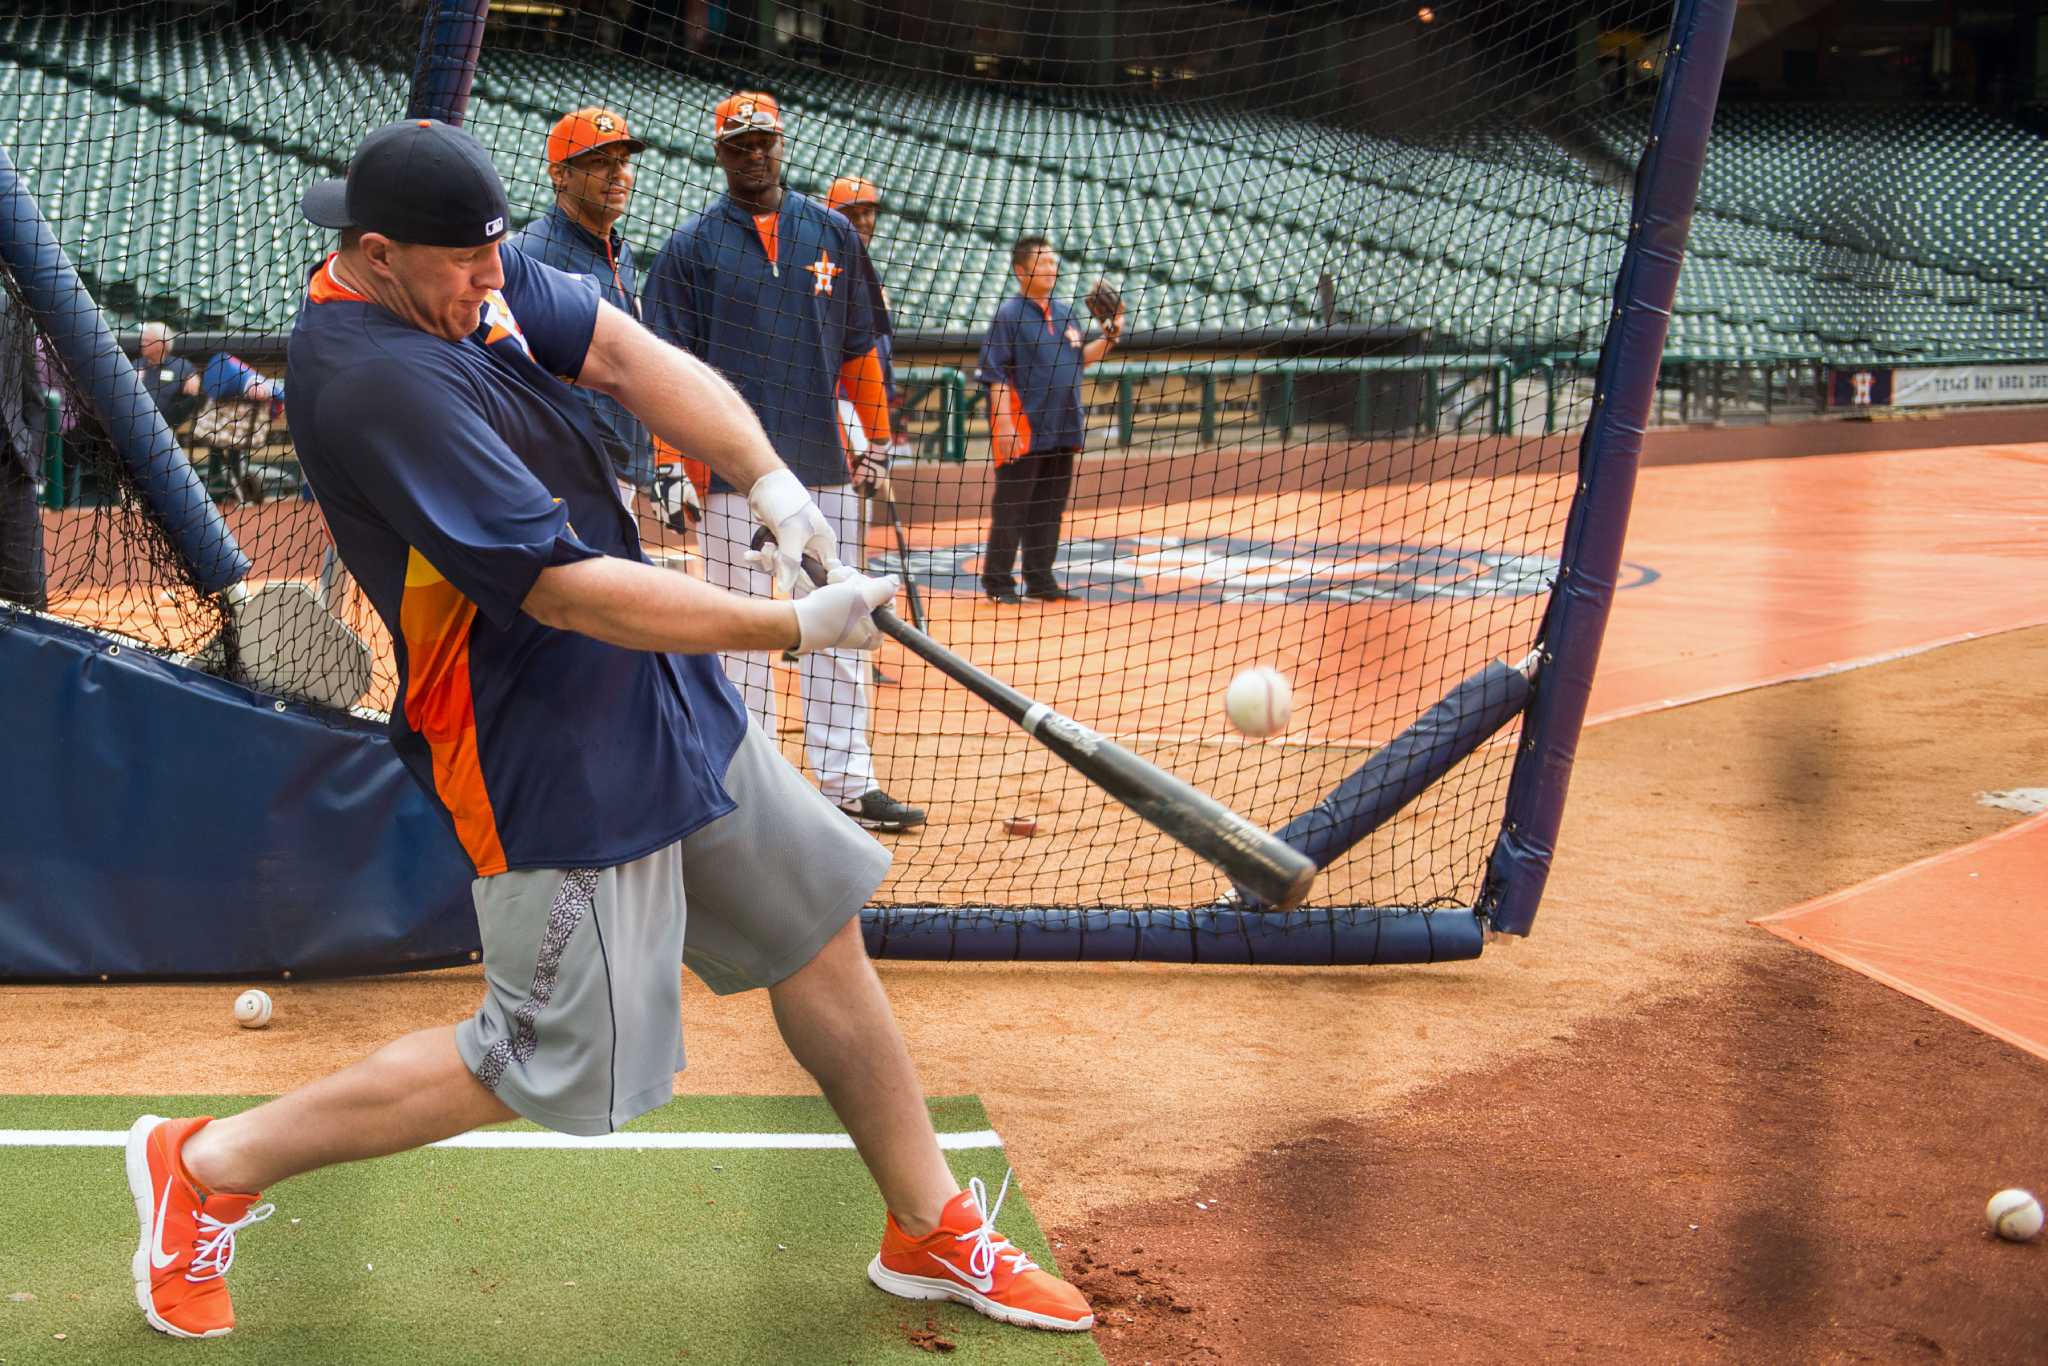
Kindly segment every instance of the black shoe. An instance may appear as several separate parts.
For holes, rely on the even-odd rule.
[[[1073,601],[1077,596],[1055,582],[1042,585],[1027,586],[1024,591],[1024,597],[1046,602]]]
[[[841,804],[840,809],[865,828],[886,833],[902,832],[922,826],[927,818],[924,810],[899,802],[880,789],[876,788],[868,791],[855,802]]]
[[[999,605],[1021,605],[1023,600],[1013,586],[1006,585],[998,587],[984,587],[985,595],[990,601]]]

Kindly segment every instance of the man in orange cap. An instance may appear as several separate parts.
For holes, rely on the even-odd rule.
[[[857,488],[866,498],[873,498],[886,477],[892,460],[910,456],[911,446],[901,422],[900,398],[893,376],[893,328],[886,291],[877,272],[870,272],[875,291],[873,303],[877,325],[875,344],[883,372],[892,438],[888,445],[876,449],[870,444],[849,386],[842,381],[837,407]],[[872,243],[881,204],[880,190],[873,181],[857,176],[840,176],[831,183],[825,201],[827,207],[847,218],[872,256]],[[876,662],[872,665],[874,681],[879,684],[896,682]],[[901,572],[909,574],[907,563]]]
[[[841,176],[833,181],[826,196],[826,206],[847,218],[872,256],[872,245],[881,205],[881,194],[876,183],[863,177]],[[899,425],[898,395],[893,376],[893,327],[887,295],[878,271],[870,274],[875,284],[874,306],[878,320],[876,347],[881,360],[890,411],[892,440],[886,451],[888,459],[909,454],[909,441]],[[865,440],[856,440],[857,433],[864,437],[851,395],[842,384],[840,411],[850,443],[857,452],[865,445]],[[857,483],[863,471],[856,467]],[[886,457],[880,471],[886,472]]]
[[[627,210],[635,182],[633,159],[647,144],[631,135],[625,115],[603,107],[586,107],[564,115],[552,128],[546,142],[547,171],[556,193],[551,208],[508,241],[529,256],[591,283],[603,299],[638,319],[639,278],[629,243],[615,227]],[[624,498],[630,503],[634,489],[647,489],[673,530],[684,531],[702,514],[697,493],[671,451],[669,464],[657,464],[655,444],[644,426],[610,396],[580,388],[576,393],[588,407],[605,444]]]
[[[806,488],[844,545],[863,546],[856,476],[839,415],[838,396],[850,393],[867,445],[882,448],[891,441],[878,293],[864,242],[846,218],[783,186],[784,124],[774,96],[743,90],[717,103],[711,137],[727,191],[671,234],[648,270],[642,297],[646,324],[657,336],[694,354],[727,378],[753,408],[774,447]],[[881,788],[869,743],[868,662],[858,650],[832,650],[804,660],[800,677],[807,762],[825,795],[867,829],[894,834],[923,826],[927,814]],[[746,556],[753,527],[747,503],[736,490],[715,479],[707,498],[703,536],[706,576],[716,587],[766,596],[771,579]],[[777,697],[768,653],[728,653],[725,666],[763,729],[774,734]]]

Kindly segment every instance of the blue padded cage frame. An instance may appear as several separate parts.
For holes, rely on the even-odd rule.
[[[16,857],[0,861],[0,981],[305,977],[397,971],[473,962],[480,948],[469,898],[470,869],[445,814],[417,789],[377,724],[282,702],[45,616],[0,606],[0,705],[50,724],[17,727],[16,772],[43,778],[0,786],[0,827],[16,835]],[[1637,172],[1632,229],[1617,274],[1615,314],[1600,358],[1595,414],[1580,447],[1580,480],[1568,518],[1557,583],[1541,631],[1542,664],[1482,895],[1474,908],[1319,908],[1276,917],[1219,906],[1199,909],[889,907],[862,913],[867,947],[877,957],[950,960],[1129,961],[1358,965],[1476,958],[1489,930],[1527,934],[1544,887],[1613,592],[1638,461],[1733,20],[1735,0],[1679,0],[1648,144]],[[436,0],[426,9],[408,116],[462,121],[488,0]],[[232,541],[206,536],[200,581],[215,588],[247,571]],[[173,482],[174,523],[212,530],[203,496]],[[221,773],[221,755],[236,756],[233,780]],[[108,849],[107,830],[123,831],[122,849]],[[96,309],[82,328],[106,331]]]

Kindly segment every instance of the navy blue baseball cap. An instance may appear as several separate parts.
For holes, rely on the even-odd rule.
[[[313,224],[332,229],[360,228],[404,243],[448,247],[480,247],[506,235],[510,210],[502,183],[484,147],[462,129],[428,118],[390,123],[367,134],[354,152],[346,178],[317,182],[302,195],[301,212]]]

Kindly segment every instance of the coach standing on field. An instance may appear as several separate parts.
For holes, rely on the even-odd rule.
[[[500,244],[510,209],[490,158],[468,133],[428,119],[375,130],[358,147],[346,177],[307,190],[305,216],[340,233],[339,249],[314,270],[289,343],[290,414],[299,453],[342,557],[395,639],[400,673],[390,741],[473,862],[484,998],[473,1017],[406,1035],[344,1070],[222,1120],[141,1116],[129,1130],[124,1169],[141,1228],[131,1269],[148,1323],[174,1337],[219,1337],[235,1326],[225,1282],[239,1232],[272,1216],[262,1187],[323,1166],[399,1152],[518,1115],[570,1134],[605,1134],[670,1099],[681,1065],[680,966],[720,993],[767,988],[779,1031],[845,1123],[889,1210],[870,1281],[900,1297],[951,1297],[1009,1321],[1076,1330],[1093,1324],[1084,1298],[1000,1238],[990,1203],[958,1188],[939,1147],[906,1049],[859,933],[858,912],[886,871],[888,852],[832,809],[749,719],[711,652],[868,646],[894,586],[839,565],[831,529],[728,385],[566,276]],[[779,579],[794,584],[802,553],[831,565],[831,582],[791,603],[739,596],[647,563],[598,434],[571,383],[610,394],[665,440],[700,453],[751,503]]]
[[[530,258],[591,282],[603,300],[638,320],[640,282],[630,243],[615,227],[628,209],[635,182],[633,159],[647,144],[631,135],[625,116],[609,109],[589,106],[564,115],[550,130],[545,147],[547,170],[556,197],[548,211],[506,241]],[[648,489],[672,529],[683,531],[698,516],[697,498],[678,470],[657,468],[653,438],[634,416],[609,395],[585,390],[578,395],[589,406],[626,499],[637,489]]]
[[[1021,602],[1011,572],[1021,546],[1025,597],[1060,602],[1073,597],[1053,576],[1061,524],[1086,430],[1080,388],[1084,369],[1102,359],[1121,337],[1125,318],[1120,311],[1104,322],[1102,335],[1088,341],[1076,309],[1054,297],[1060,262],[1046,238],[1033,235],[1017,240],[1010,260],[1019,291],[999,305],[981,351],[977,378],[987,386],[995,473],[988,544],[982,560],[981,581],[987,597],[1000,605]]]
[[[783,124],[776,100],[760,92],[738,92],[718,103],[711,136],[728,191],[674,232],[656,257],[642,293],[646,322],[656,335],[691,352],[731,381],[754,410],[777,453],[808,489],[843,545],[862,546],[860,509],[836,405],[842,387],[849,393],[871,447],[884,448],[891,440],[871,267],[864,244],[846,218],[782,186]],[[801,664],[806,759],[825,795],[866,828],[895,833],[923,825],[926,813],[893,798],[877,784],[868,738],[867,663],[859,650],[828,650]],[[751,527],[745,502],[730,483],[715,479],[706,506],[703,540],[708,580],[721,587],[765,596],[770,581],[746,556]],[[769,654],[749,652],[727,655],[727,669],[763,730],[774,733],[775,693]]]

